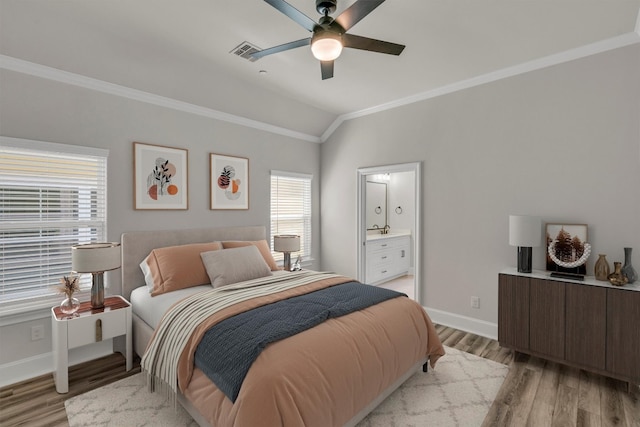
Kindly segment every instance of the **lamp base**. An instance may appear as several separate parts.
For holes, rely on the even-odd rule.
[[[92,309],[99,309],[104,308],[104,272],[98,272],[96,273],[92,273],[91,303]]]
[[[283,269],[286,271],[291,271],[291,261],[290,252],[284,252],[284,262]]]
[[[532,273],[532,247],[520,247],[520,246],[516,249],[518,250],[517,265],[517,271],[523,273]]]

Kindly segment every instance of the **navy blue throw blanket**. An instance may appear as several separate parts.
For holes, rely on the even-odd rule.
[[[342,316],[404,294],[382,288],[355,282],[349,282],[323,289],[256,308],[221,321],[206,332],[195,353],[195,365],[205,373],[232,402],[236,400],[242,383],[253,362],[268,344],[286,338],[313,327],[328,319]]]

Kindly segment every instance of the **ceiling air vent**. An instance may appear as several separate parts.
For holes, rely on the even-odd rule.
[[[245,41],[230,51],[230,53],[234,54],[250,61],[254,62],[258,59],[250,57],[252,54],[261,50],[261,49],[254,45],[246,41]]]

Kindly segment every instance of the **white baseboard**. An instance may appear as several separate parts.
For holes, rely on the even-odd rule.
[[[469,317],[451,313],[433,308],[424,307],[432,321],[439,324],[468,332],[491,339],[497,340],[498,330],[497,324]]]
[[[53,372],[53,353],[49,352],[43,354],[0,365],[0,387],[2,387],[33,378]],[[69,351],[69,365],[71,366],[108,355],[113,353],[113,347],[112,340],[107,340],[98,343],[73,349]]]

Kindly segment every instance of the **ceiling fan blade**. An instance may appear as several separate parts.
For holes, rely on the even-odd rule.
[[[334,62],[333,60],[331,61],[320,61],[321,65],[321,68],[322,80],[328,79],[333,77],[334,67]]]
[[[259,59],[265,56],[296,48],[309,45],[311,41],[311,38],[303,39],[287,43],[277,46],[269,48],[256,52],[251,55],[252,58]]]
[[[284,0],[263,0],[272,6],[309,31],[312,32],[317,23],[313,20],[292,6]]]
[[[400,55],[405,47],[405,45],[398,44],[374,39],[350,34],[345,34],[342,36],[343,46],[346,47],[394,55]]]
[[[386,0],[358,0],[348,8],[341,13],[335,20],[347,31]]]

